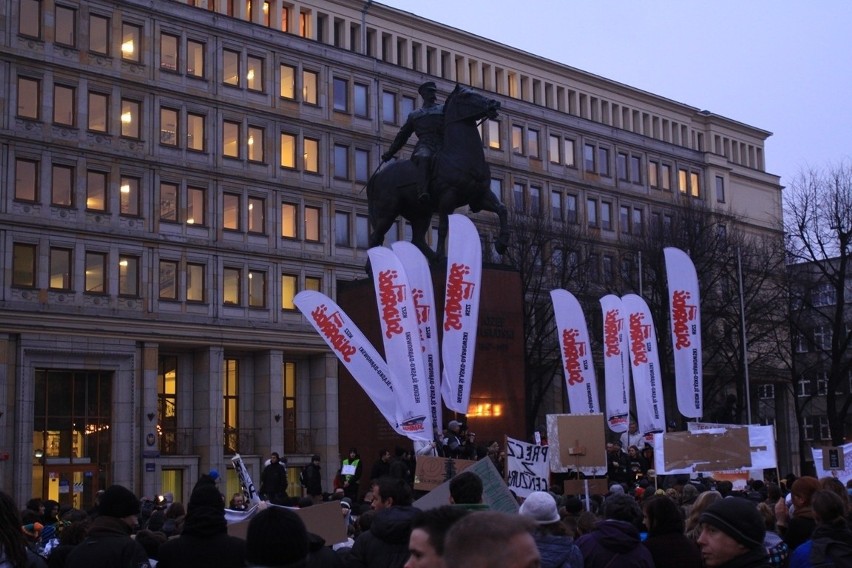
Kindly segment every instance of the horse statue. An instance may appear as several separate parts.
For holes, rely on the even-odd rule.
[[[498,254],[504,254],[508,245],[509,233],[506,208],[491,189],[490,168],[486,161],[477,122],[484,118],[496,118],[500,103],[484,96],[469,88],[457,85],[444,103],[443,145],[433,158],[429,204],[418,202],[418,169],[411,160],[396,160],[373,175],[367,185],[368,208],[371,231],[369,238],[369,247],[382,246],[385,235],[399,216],[409,221],[412,228],[411,242],[422,252],[431,263],[442,258],[448,230],[448,216],[457,208],[468,205],[473,212],[489,211],[499,215],[500,231],[494,247]],[[439,216],[438,237],[435,251],[430,249],[425,237],[431,225],[432,215],[437,212]]]

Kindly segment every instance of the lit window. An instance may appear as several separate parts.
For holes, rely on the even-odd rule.
[[[88,129],[92,131],[106,133],[108,130],[108,117],[109,99],[108,95],[97,93],[89,93],[88,98]]]
[[[304,283],[304,289],[311,291],[321,292],[321,284],[322,282],[320,278],[306,276]]]
[[[205,48],[205,44],[197,41],[187,40],[186,72],[188,76],[203,78],[204,76],[204,65],[205,59],[204,54]]]
[[[38,162],[29,160],[16,159],[15,178],[15,199],[20,201],[35,202],[38,196]]]
[[[49,288],[55,290],[70,290],[72,285],[71,272],[71,266],[72,250],[63,248],[50,248],[50,261]]]
[[[338,246],[347,247],[351,246],[350,237],[350,215],[345,212],[337,211],[335,214],[335,245]]]
[[[227,305],[240,305],[240,285],[241,271],[237,268],[231,268],[225,267],[223,271],[223,303]]]
[[[280,84],[279,97],[286,99],[295,99],[296,77],[296,69],[289,65],[282,64],[280,67]]]
[[[234,86],[239,86],[239,81],[240,71],[239,66],[240,54],[229,50],[223,50],[223,84]]]
[[[174,222],[178,222],[178,195],[179,189],[178,184],[161,182],[160,187],[160,200],[159,217],[161,221]]]
[[[661,164],[660,169],[661,173],[661,177],[660,184],[663,190],[671,191],[672,187],[671,182],[671,177],[672,173],[671,166],[667,164]]]
[[[333,107],[335,111],[342,111],[344,112],[348,110],[348,82],[344,79],[338,78],[334,78],[333,83]]]
[[[550,135],[548,139],[548,146],[549,162],[556,164],[561,164],[560,143],[560,137],[555,135]]]
[[[41,99],[40,94],[40,81],[34,79],[22,77],[18,77],[17,94],[17,116],[23,118],[37,120],[40,118],[40,103]]]
[[[263,77],[263,70],[264,62],[262,58],[251,56],[247,56],[246,85],[247,89],[252,91],[263,92],[264,88]]]
[[[107,255],[105,253],[91,252],[86,252],[85,257],[85,293],[102,294],[106,293],[106,259]]]
[[[186,300],[189,302],[204,302],[205,281],[204,265],[188,263],[186,273]]]
[[[175,109],[165,108],[160,108],[160,143],[164,145],[173,146],[177,146],[178,142],[178,115],[179,111]]]
[[[523,127],[516,125],[512,125],[512,149],[513,153],[518,154],[523,154]]]
[[[693,197],[700,197],[701,193],[700,188],[700,179],[698,173],[694,172],[690,172],[690,195]]]
[[[280,154],[280,166],[286,168],[295,168],[296,164],[296,139],[294,135],[285,133],[281,133],[280,138],[281,149]]]
[[[248,281],[249,303],[249,307],[257,307],[261,308],[266,306],[266,273],[261,271],[250,270],[248,274]]]
[[[122,32],[121,55],[124,60],[135,62],[141,62],[141,42],[142,32],[140,26],[124,23],[122,26]]]
[[[122,99],[121,117],[121,135],[128,138],[140,139],[140,103],[137,101]]]
[[[60,125],[67,126],[75,126],[75,114],[76,89],[72,87],[56,84],[54,85],[53,108],[53,122]]]
[[[120,181],[119,193],[120,209],[120,214],[128,216],[139,216],[139,199],[140,193],[139,191],[140,179],[131,177],[122,177]]]
[[[110,22],[109,18],[92,14],[89,19],[89,51],[97,54],[109,56],[110,37],[109,33],[110,27]]]
[[[160,69],[174,72],[178,71],[179,59],[179,37],[168,34],[162,33],[160,39]]]
[[[297,292],[297,276],[284,274],[281,276],[281,280],[282,298],[281,296],[282,309],[289,310],[295,310],[294,298]]]
[[[68,166],[52,165],[52,172],[51,197],[51,205],[63,207],[71,207],[74,190],[74,169]]]
[[[658,177],[658,163],[654,161],[648,161],[648,179],[650,187],[655,188],[659,188]]]
[[[240,124],[238,123],[227,121],[223,121],[223,155],[226,157],[239,158],[240,136]]]
[[[282,232],[281,236],[285,238],[297,238],[297,205],[286,203],[281,203],[281,222]]]
[[[319,141],[311,138],[304,138],[304,171],[312,173],[319,173]]]
[[[353,88],[354,102],[354,115],[361,117],[368,117],[369,115],[368,109],[369,99],[369,89],[367,85],[355,83]]]
[[[139,257],[121,255],[119,259],[118,275],[119,279],[119,295],[126,296],[137,297],[139,294]]]
[[[248,161],[263,163],[264,161],[264,140],[265,134],[263,128],[250,126],[248,128],[247,151]]]
[[[205,209],[206,191],[204,188],[196,187],[187,187],[186,223],[188,224],[204,226],[206,223]]]
[[[304,207],[305,223],[304,222],[305,233],[304,237],[306,241],[320,242],[320,216],[321,212],[319,208],[313,207]]]
[[[680,193],[684,194],[688,194],[688,172],[684,169],[678,169],[678,189]]]
[[[106,211],[107,207],[106,197],[107,195],[107,181],[108,177],[106,173],[94,171],[87,171],[87,177],[86,200],[86,209],[93,211]]]
[[[253,233],[265,233],[265,200],[257,197],[248,197],[248,232]]]
[[[575,154],[575,142],[570,139],[564,139],[564,143],[563,147],[564,151],[564,162],[566,166],[572,167],[576,167]]]
[[[334,174],[336,178],[343,179],[349,179],[349,169],[348,158],[349,150],[347,146],[335,144],[334,149]]]
[[[302,74],[302,96],[303,102],[314,105],[318,104],[318,96],[317,92],[318,76],[316,72],[308,71],[304,70]]]
[[[13,246],[12,271],[12,285],[18,287],[25,287],[30,288],[35,287],[36,281],[36,264],[37,250],[36,245],[16,243]]]
[[[223,196],[223,228],[227,230],[240,230],[240,196],[238,195],[225,193]]]
[[[527,147],[528,153],[531,158],[540,158],[540,152],[539,131],[532,129],[527,129]]]
[[[203,152],[205,148],[205,116],[189,113],[187,115],[186,142],[186,148],[189,150]]]
[[[496,120],[488,119],[485,124],[487,129],[488,147],[492,149],[498,150],[501,148],[500,129],[500,123]]]

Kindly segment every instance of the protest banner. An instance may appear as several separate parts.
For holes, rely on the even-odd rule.
[[[483,481],[483,502],[490,510],[511,513],[518,513],[518,503],[490,459],[482,459],[475,462],[466,462],[472,464],[464,470],[475,473]],[[425,495],[413,503],[414,507],[422,510],[426,510],[450,504],[450,495],[449,490],[450,478],[434,488]]]
[[[576,470],[587,476],[601,476],[606,474],[607,466],[604,415],[600,414],[576,415],[570,414],[546,415],[547,424],[550,470],[554,473],[563,473]]]
[[[826,448],[812,448],[812,453],[815,467],[818,478],[827,477],[835,477],[845,484],[852,479],[852,444],[846,444],[842,446]],[[830,461],[826,463],[832,456],[827,455],[827,450],[834,450],[838,450],[837,463],[835,467]]]
[[[506,456],[507,484],[510,490],[520,497],[526,497],[534,491],[547,491],[549,487],[549,480],[550,468],[549,453],[550,447],[533,444],[507,437],[506,442]]]
[[[463,460],[433,456],[418,456],[416,460],[415,476],[413,489],[420,491],[430,491],[453,477],[462,471],[472,466],[475,462],[470,460]]]

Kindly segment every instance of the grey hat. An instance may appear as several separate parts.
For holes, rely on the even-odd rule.
[[[520,507],[519,512],[520,514],[533,520],[538,524],[548,524],[558,522],[560,519],[555,498],[549,493],[540,491],[536,491],[531,493]]]
[[[451,420],[448,424],[448,429],[452,430],[457,429],[461,427],[461,423],[460,422],[455,420]]]

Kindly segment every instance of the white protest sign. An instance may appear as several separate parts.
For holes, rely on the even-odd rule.
[[[823,448],[812,448],[812,453],[815,467],[818,478],[827,477],[835,477],[845,484],[852,478],[852,444],[846,444],[840,447],[843,451],[843,458],[840,462],[844,465],[842,470],[828,470],[824,469],[823,452]]]
[[[508,488],[520,497],[526,497],[534,491],[547,491],[549,487],[549,447],[528,443],[511,438],[507,438],[506,460]]]

